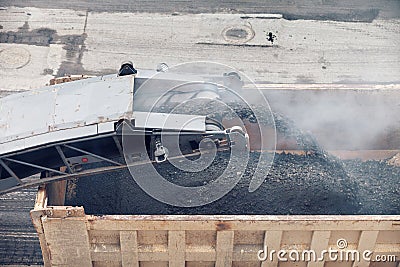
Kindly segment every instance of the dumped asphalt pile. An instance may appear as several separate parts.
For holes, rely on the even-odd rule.
[[[233,190],[219,200],[205,206],[190,208],[175,207],[159,202],[148,195],[137,185],[128,170],[112,173],[82,178],[74,182],[70,181],[74,186],[73,192],[68,192],[66,205],[84,205],[86,213],[99,215],[106,214],[253,214],[288,215],[369,214],[373,215],[386,214],[399,214],[400,208],[399,194],[400,168],[388,165],[384,162],[373,161],[363,162],[356,160],[349,160],[340,165],[335,162],[330,162],[316,155],[307,155],[279,154],[275,156],[273,165],[269,172],[265,169],[261,169],[265,174],[265,179],[261,187],[251,194],[248,190],[250,177],[257,163],[258,153],[254,151],[251,155],[245,174]],[[168,163],[162,163],[155,166],[165,179],[177,184],[187,186],[198,186],[211,181],[210,177],[216,177],[223,171],[229,158],[228,153],[219,153],[215,161],[207,169],[200,173],[190,173],[181,171]]]
[[[76,187],[73,194],[68,194],[66,205],[84,205],[87,214],[353,214],[360,209],[357,199],[357,187],[355,183],[349,186],[349,182],[341,176],[342,172],[332,171],[332,168],[319,158],[313,156],[277,155],[273,166],[269,173],[265,169],[265,181],[257,191],[249,194],[248,187],[251,174],[255,169],[258,153],[252,153],[244,176],[231,192],[215,202],[201,207],[187,208],[175,207],[156,201],[145,193],[135,182],[127,170],[108,174],[88,177],[75,181]],[[229,159],[229,153],[219,153],[213,164],[200,173],[192,173],[181,171],[168,163],[156,164],[157,169],[164,178],[179,185],[188,186],[197,186],[209,182],[211,177],[217,178],[225,168]]]
[[[360,204],[360,209],[358,214],[385,214],[400,215],[400,167],[387,164],[387,160],[383,161],[369,161],[363,162],[359,160],[347,160],[343,162],[344,166],[344,170],[348,173],[350,178],[358,183],[358,192],[357,196]]]

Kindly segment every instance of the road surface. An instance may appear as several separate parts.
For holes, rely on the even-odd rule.
[[[309,3],[298,1],[289,4],[285,1],[269,5],[249,1],[235,5],[225,1],[208,5],[202,1],[181,1],[167,2],[163,5],[156,5],[154,1],[145,1],[134,5],[122,0],[112,6],[111,1],[103,1],[95,5],[86,2],[68,1],[69,10],[62,1],[34,1],[28,6],[24,1],[3,1],[0,11],[0,90],[27,90],[44,86],[50,78],[71,74],[88,74],[97,75],[116,72],[121,62],[125,60],[133,60],[137,67],[153,69],[160,61],[172,65],[190,61],[204,60],[215,61],[232,66],[244,72],[257,82],[268,83],[397,83],[400,79],[400,9],[398,1],[370,1],[366,4],[332,1],[314,1],[315,8],[311,8]],[[274,37],[274,42],[268,41],[270,32]],[[231,11],[227,6],[236,6]],[[366,13],[375,13],[372,17]]]

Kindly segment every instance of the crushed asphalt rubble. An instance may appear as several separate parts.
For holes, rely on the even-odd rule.
[[[203,206],[187,208],[171,206],[160,202],[147,195],[135,182],[128,170],[83,178],[79,180],[70,182],[73,192],[68,192],[66,205],[83,205],[87,214],[252,214],[287,215],[301,214],[305,215],[352,214],[400,214],[400,168],[382,161],[341,160],[331,155],[320,147],[312,135],[296,128],[295,124],[283,115],[274,113],[262,113],[256,120],[251,108],[233,106],[234,111],[242,120],[269,125],[274,121],[277,133],[295,139],[299,148],[309,153],[298,155],[286,153],[276,154],[271,168],[265,167],[267,163],[260,162],[261,168],[257,168],[260,152],[251,152],[245,173],[234,189],[217,201]],[[178,169],[168,162],[153,165],[161,176],[173,183],[184,186],[201,186],[217,178],[225,169],[229,160],[230,154],[226,152],[219,152],[210,167],[199,173],[187,172]],[[265,177],[264,182],[255,192],[249,192],[248,188],[252,175],[256,170]],[[209,106],[205,113],[221,118],[224,114],[215,113],[215,109]],[[192,105],[185,112],[191,113],[197,108]]]

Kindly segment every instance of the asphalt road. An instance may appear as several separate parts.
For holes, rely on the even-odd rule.
[[[31,221],[29,211],[33,208],[36,196],[37,188],[30,188],[0,196],[0,266],[13,264],[34,265],[38,265],[42,264],[42,259],[40,246],[37,234]]]
[[[120,0],[116,1],[106,0],[93,2],[88,0],[84,1],[75,0],[69,1],[58,1],[38,0],[34,1],[14,0],[6,0],[0,2],[2,6],[34,7],[41,8],[55,8],[81,10],[85,10],[97,12],[127,12],[132,13],[136,12],[165,13],[181,12],[186,13],[215,13],[219,12],[238,13],[282,13],[286,19],[313,19],[344,21],[371,21],[378,16],[385,18],[399,18],[400,14],[400,2],[396,0],[356,0],[352,1],[342,0],[281,0],[277,1],[273,0],[261,1],[227,1],[207,0],[203,1],[187,0],[164,1],[150,0],[140,1]]]

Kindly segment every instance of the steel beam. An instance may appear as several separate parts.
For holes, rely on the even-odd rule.
[[[45,170],[53,172],[60,174],[65,174],[65,173],[60,171],[45,167],[38,165],[17,160],[8,158],[2,158],[5,160],[13,162],[24,165],[36,168],[41,170]]]
[[[90,155],[94,157],[111,163],[120,166],[124,165],[122,164],[117,162],[106,158],[90,152],[77,148],[65,144],[63,146],[68,148],[72,150],[73,150],[86,154]]]
[[[69,172],[70,173],[74,173],[74,172],[65,156],[65,155],[62,150],[60,146],[58,145],[56,146],[55,146],[57,151],[64,163]]]
[[[0,160],[0,164],[11,176],[17,180],[20,185],[23,184],[22,180],[10,169],[8,165],[7,166],[1,158]]]

